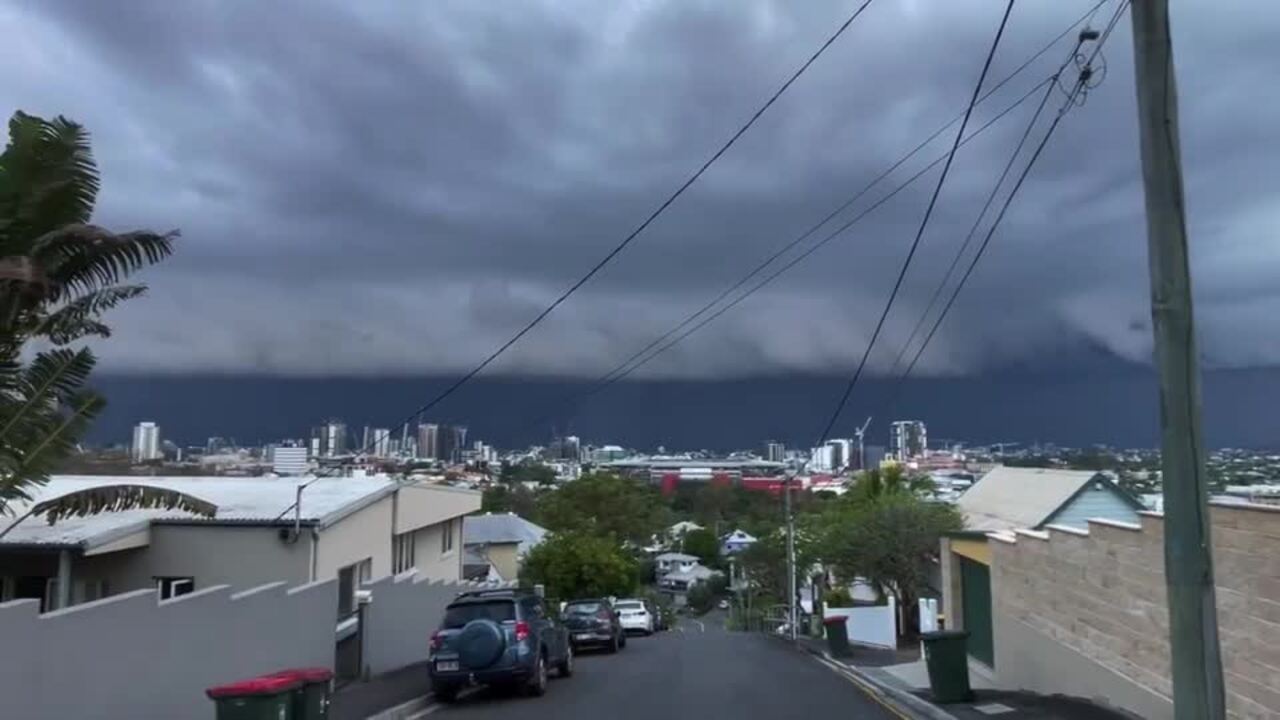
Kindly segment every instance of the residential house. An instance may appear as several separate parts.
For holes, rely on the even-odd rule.
[[[658,554],[655,558],[655,573],[659,578],[673,572],[688,572],[700,563],[697,556],[674,552]]]
[[[1086,530],[1091,519],[1135,524],[1143,507],[1139,500],[1117,486],[1104,474],[1100,472],[999,466],[991,470],[960,496],[955,505],[964,517],[965,530],[943,539],[940,554],[940,581],[943,597],[943,614],[950,627],[963,627],[971,632],[968,643],[970,656],[989,667],[994,663],[991,588],[991,556],[987,534],[1025,529],[1038,531],[1050,525]]]
[[[757,538],[740,529],[736,529],[722,540],[722,552],[726,555],[732,555],[744,551],[757,541]]]
[[[351,478],[56,476],[32,493],[31,503],[94,487],[122,484],[162,487],[195,496],[216,506],[214,518],[203,518],[178,511],[135,510],[61,519],[52,526],[39,516],[25,518],[0,538],[0,600],[39,598],[43,610],[60,608],[132,590],[155,587],[163,600],[215,585],[250,588],[279,580],[295,585],[337,577],[340,611],[353,609],[357,585],[366,580],[415,568],[424,577],[457,581],[461,575],[461,518],[480,506],[480,493],[436,485],[399,483],[386,476]],[[18,503],[10,508],[20,517],[31,505]]]
[[[517,580],[520,564],[528,552],[542,542],[549,531],[513,513],[487,513],[482,515],[472,515],[464,519],[463,542],[470,555],[469,563],[474,567],[481,562],[487,563],[490,568],[483,579],[500,582]]]
[[[683,606],[687,601],[688,593],[699,584],[707,582],[713,577],[722,573],[702,565],[695,561],[686,569],[677,569],[660,576],[658,582],[659,590],[671,596],[673,604],[677,607]]]

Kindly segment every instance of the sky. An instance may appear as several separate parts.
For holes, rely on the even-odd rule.
[[[9,110],[70,117],[89,128],[104,182],[94,221],[113,229],[181,230],[177,254],[141,275],[152,291],[109,316],[116,335],[96,346],[108,373],[226,373],[301,376],[453,374],[469,368],[513,334],[628,234],[735,131],[858,5],[848,0],[439,1],[253,0],[151,1],[0,0],[0,26],[8,29],[0,94]],[[612,263],[490,368],[489,374],[578,378],[606,373],[812,225],[964,108],[1005,5],[995,0],[877,0],[718,163]],[[1005,366],[1066,366],[1097,355],[1148,364],[1151,334],[1130,25],[1126,16],[1101,54],[1098,85],[1066,116],[916,372],[927,377],[977,374]],[[1271,135],[1280,124],[1279,6],[1272,0],[1172,3],[1187,196],[1201,351],[1209,368],[1269,367],[1280,361],[1280,146]],[[929,173],[745,302],[635,374],[652,380],[848,373],[862,353],[937,178]],[[961,149],[869,368],[886,374],[946,269],[1035,107],[1027,102]],[[1087,11],[1093,2],[1022,0],[1014,9],[987,86],[1002,78]],[[1049,76],[1067,56],[1069,40],[1057,45],[975,110],[973,129]],[[954,128],[848,211],[847,219],[948,148]],[[1115,6],[1111,0],[1092,21],[1101,28]]]

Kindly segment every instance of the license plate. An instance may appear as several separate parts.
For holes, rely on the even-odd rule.
[[[459,670],[459,665],[458,661],[437,661],[436,666],[437,671],[446,672],[451,672]]]
[[[592,635],[588,633],[582,633],[574,635],[576,640],[588,640],[592,639]]]

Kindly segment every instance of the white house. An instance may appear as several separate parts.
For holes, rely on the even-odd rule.
[[[722,550],[724,554],[729,555],[735,554],[746,549],[759,540],[757,538],[740,529],[736,529],[722,540]]]
[[[700,559],[696,556],[673,552],[669,552],[655,556],[656,574],[661,577],[673,572],[688,572],[698,565]]]
[[[482,515],[473,515],[464,519],[464,545],[471,554],[469,563],[476,564],[483,562],[488,565],[484,579],[492,581],[516,581],[520,564],[528,552],[541,543],[548,533],[546,529],[513,513],[487,513]]]
[[[414,483],[400,484],[386,476],[351,478],[56,476],[32,494],[31,503],[98,486],[128,484],[162,487],[192,495],[216,506],[214,518],[203,518],[178,511],[136,510],[67,518],[50,526],[42,516],[25,518],[0,538],[0,600],[39,598],[45,611],[129,591],[153,586],[164,599],[216,585],[252,587],[280,580],[295,585],[336,577],[340,587],[340,609],[350,609],[359,582],[415,568],[424,577],[457,581],[461,576],[461,517],[480,508],[481,493],[443,486]],[[19,518],[31,505],[18,503],[9,507]]]

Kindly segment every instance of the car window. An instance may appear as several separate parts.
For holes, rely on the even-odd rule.
[[[499,622],[511,621],[515,619],[514,602],[508,601],[474,602],[458,604],[447,608],[442,626],[447,629],[459,628],[474,620],[483,619]]]
[[[580,603],[571,603],[565,607],[565,615],[593,615],[598,613],[602,610],[607,610],[607,606],[599,602],[584,602]]]
[[[622,610],[643,610],[644,608],[643,604],[638,602],[621,602],[614,605],[615,609]]]

